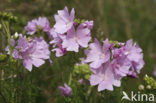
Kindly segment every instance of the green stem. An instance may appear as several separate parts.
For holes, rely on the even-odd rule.
[[[14,103],[15,94],[14,81],[14,66],[10,63],[11,64],[10,67],[12,67],[11,74],[11,78],[12,90],[11,96],[12,100],[11,98],[11,103]]]
[[[8,59],[10,59],[9,63],[9,67],[12,67],[11,72],[11,83],[12,87],[11,98],[11,103],[14,103],[15,92],[14,83],[14,65],[12,65],[12,59],[13,61],[12,57],[12,53],[13,51],[11,45],[11,36],[9,26],[9,22],[7,21],[4,22],[3,20],[1,21],[5,31],[7,35],[9,46],[10,58]]]
[[[68,84],[69,85],[71,85],[72,79],[72,73],[70,73]]]
[[[28,90],[29,101],[27,102],[32,103],[33,103],[33,102],[32,98],[33,100],[32,95],[32,80],[33,76],[32,78],[33,74],[33,71],[31,72],[30,73],[28,81],[29,79],[29,92]]]
[[[11,36],[9,28],[9,22],[6,21],[5,23],[2,19],[2,24],[7,34],[9,46],[10,58],[11,61],[12,59],[12,53],[13,51],[11,45]]]

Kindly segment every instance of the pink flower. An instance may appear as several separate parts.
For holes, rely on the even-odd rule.
[[[61,45],[63,40],[66,36],[65,34],[60,34],[56,32],[54,28],[52,28],[49,32],[50,39],[52,39],[50,42],[50,44],[53,44],[53,47],[60,46]]]
[[[56,57],[58,57],[62,56],[66,53],[66,49],[61,46],[63,45],[60,45],[59,48],[55,48],[51,50],[55,52],[56,52]]]
[[[58,15],[55,15],[55,19],[56,23],[54,26],[55,29],[57,33],[63,34],[69,30],[70,29],[71,29],[74,23],[75,12],[74,9],[72,9],[70,14],[69,14],[67,6],[66,8],[65,6],[64,10],[60,10],[58,11]]]
[[[113,86],[115,86],[119,87],[121,84],[120,79],[116,77],[116,76],[113,71],[111,67],[110,62],[108,62],[103,64],[97,69],[92,69],[94,68],[90,69],[95,73],[91,75],[90,80],[90,84],[94,86],[94,85],[98,85],[98,90],[99,92],[103,90],[107,90],[105,89],[112,91],[113,91]]]
[[[26,25],[25,30],[29,33],[27,34],[33,35],[36,31],[37,33],[37,29],[43,30],[44,32],[48,32],[50,29],[50,24],[47,18],[45,17],[39,17],[38,19],[34,19],[34,20],[28,22],[27,27]]]
[[[98,68],[104,63],[110,60],[110,53],[109,48],[111,45],[108,40],[107,38],[103,43],[103,48],[101,48],[101,46],[97,39],[95,39],[94,43],[92,43],[89,45],[90,49],[91,50],[86,50],[86,52],[85,50],[87,57],[85,61],[86,63],[90,63],[90,67],[93,68]]]
[[[140,73],[140,70],[143,68],[144,64],[142,49],[137,45],[136,46],[136,42],[134,45],[132,40],[128,40],[125,45],[123,45],[119,48],[117,48],[113,49],[112,54],[113,52],[113,63],[112,61],[113,68],[115,72],[116,73],[122,77],[123,76],[128,76],[137,77],[137,74],[135,73]]]
[[[33,64],[35,67],[39,67],[44,64],[46,59],[50,59],[50,55],[49,46],[42,37],[28,40],[25,35],[24,37],[21,35],[20,34],[18,41],[13,41],[18,45],[14,45],[13,56],[13,58],[18,59],[19,59],[23,60],[23,64],[26,69],[30,71],[32,71]]]
[[[92,29],[94,24],[94,23],[95,22],[91,21],[86,20],[86,21],[83,22],[85,23],[79,24],[84,28]]]
[[[60,91],[61,89],[62,95],[62,96],[66,96],[67,97],[71,96],[72,92],[72,90],[65,82],[64,87],[63,86],[59,86]]]
[[[80,25],[75,32],[75,28],[73,27],[69,30],[65,39],[63,39],[63,43],[62,44],[63,48],[66,48],[67,51],[73,51],[78,52],[79,50],[80,45],[82,47],[87,47],[88,46],[88,42],[91,40],[90,31],[88,28],[80,28]]]
[[[34,39],[30,42],[29,42],[30,44],[29,49],[24,52],[23,53],[23,63],[24,67],[28,69],[30,72],[32,69],[33,64],[35,67],[39,67],[45,63],[45,60],[50,58],[50,55],[49,46],[44,40],[41,36],[40,38],[36,38]]]

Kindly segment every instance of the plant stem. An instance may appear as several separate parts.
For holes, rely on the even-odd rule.
[[[7,21],[4,22],[3,20],[1,21],[5,31],[7,35],[9,46],[10,57],[8,58],[10,59],[9,63],[9,67],[13,68],[11,70],[11,85],[12,89],[11,96],[11,103],[14,103],[15,92],[14,83],[14,65],[12,65],[12,59],[13,61],[12,56],[12,52],[13,52],[11,44],[11,36],[9,26],[9,22]]]
[[[13,66],[11,62],[10,64],[10,67],[12,67],[11,72],[11,83],[12,87],[11,98],[11,103],[16,103],[14,102],[15,100],[14,101],[15,96],[15,90],[14,85],[15,87],[14,82],[14,64]]]
[[[32,93],[31,87],[32,89],[32,73],[30,73],[29,78],[30,76],[29,80],[30,78],[29,85],[29,90],[28,94],[29,98],[29,103],[33,103],[31,101],[32,97],[31,99],[32,94],[31,91]]]
[[[72,73],[70,73],[68,84],[69,85],[71,85],[72,79]]]
[[[5,23],[2,19],[2,24],[7,34],[9,46],[10,58],[11,61],[12,59],[12,53],[11,40],[11,36],[9,28],[9,22],[6,21]]]

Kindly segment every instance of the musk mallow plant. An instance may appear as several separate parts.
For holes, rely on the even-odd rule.
[[[6,48],[7,54],[10,55],[10,60],[21,61],[23,66],[31,73],[33,67],[38,68],[45,64],[45,60],[50,60],[50,63],[52,63],[53,59],[50,54],[55,53],[56,57],[60,57],[66,55],[67,52],[74,52],[78,53],[81,49],[81,48],[85,48],[85,55],[82,60],[80,64],[76,64],[74,68],[69,77],[69,82],[63,86],[59,86],[59,90],[61,90],[63,96],[70,98],[71,102],[71,96],[76,96],[77,91],[73,89],[80,85],[78,84],[85,84],[89,91],[82,91],[87,93],[85,98],[88,100],[88,98],[92,92],[92,87],[98,85],[98,92],[101,92],[105,90],[113,91],[114,87],[112,86],[120,87],[122,78],[127,77],[132,77],[137,78],[137,77],[144,65],[143,54],[142,49],[135,43],[134,43],[132,39],[124,43],[108,40],[110,39],[103,40],[101,44],[96,38],[92,43],[92,35],[91,31],[93,28],[94,22],[92,21],[76,19],[75,16],[75,10],[73,9],[69,12],[67,6],[62,10],[58,10],[57,14],[54,15],[55,23],[52,28],[49,20],[45,17],[40,17],[36,19],[29,21],[25,27],[26,34],[20,34],[16,33],[12,37],[8,29],[3,21],[3,18],[1,18],[5,30],[8,35],[8,45]],[[87,81],[87,83],[81,83],[79,80]],[[48,40],[44,39],[45,35],[48,36]],[[29,96],[31,99],[31,90],[30,88]],[[12,94],[12,101],[14,101],[14,94]],[[11,75],[15,74],[13,71]],[[90,82],[90,85],[88,85],[88,82]]]

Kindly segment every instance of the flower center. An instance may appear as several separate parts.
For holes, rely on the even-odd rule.
[[[103,80],[107,80],[107,76],[104,72],[103,76]]]
[[[125,55],[129,55],[130,53],[130,51],[126,51],[125,54]]]
[[[101,54],[100,55],[100,59],[101,59],[105,58],[105,54],[103,53]]]
[[[73,22],[69,21],[71,22],[69,22],[66,24],[67,28],[71,26]]]

